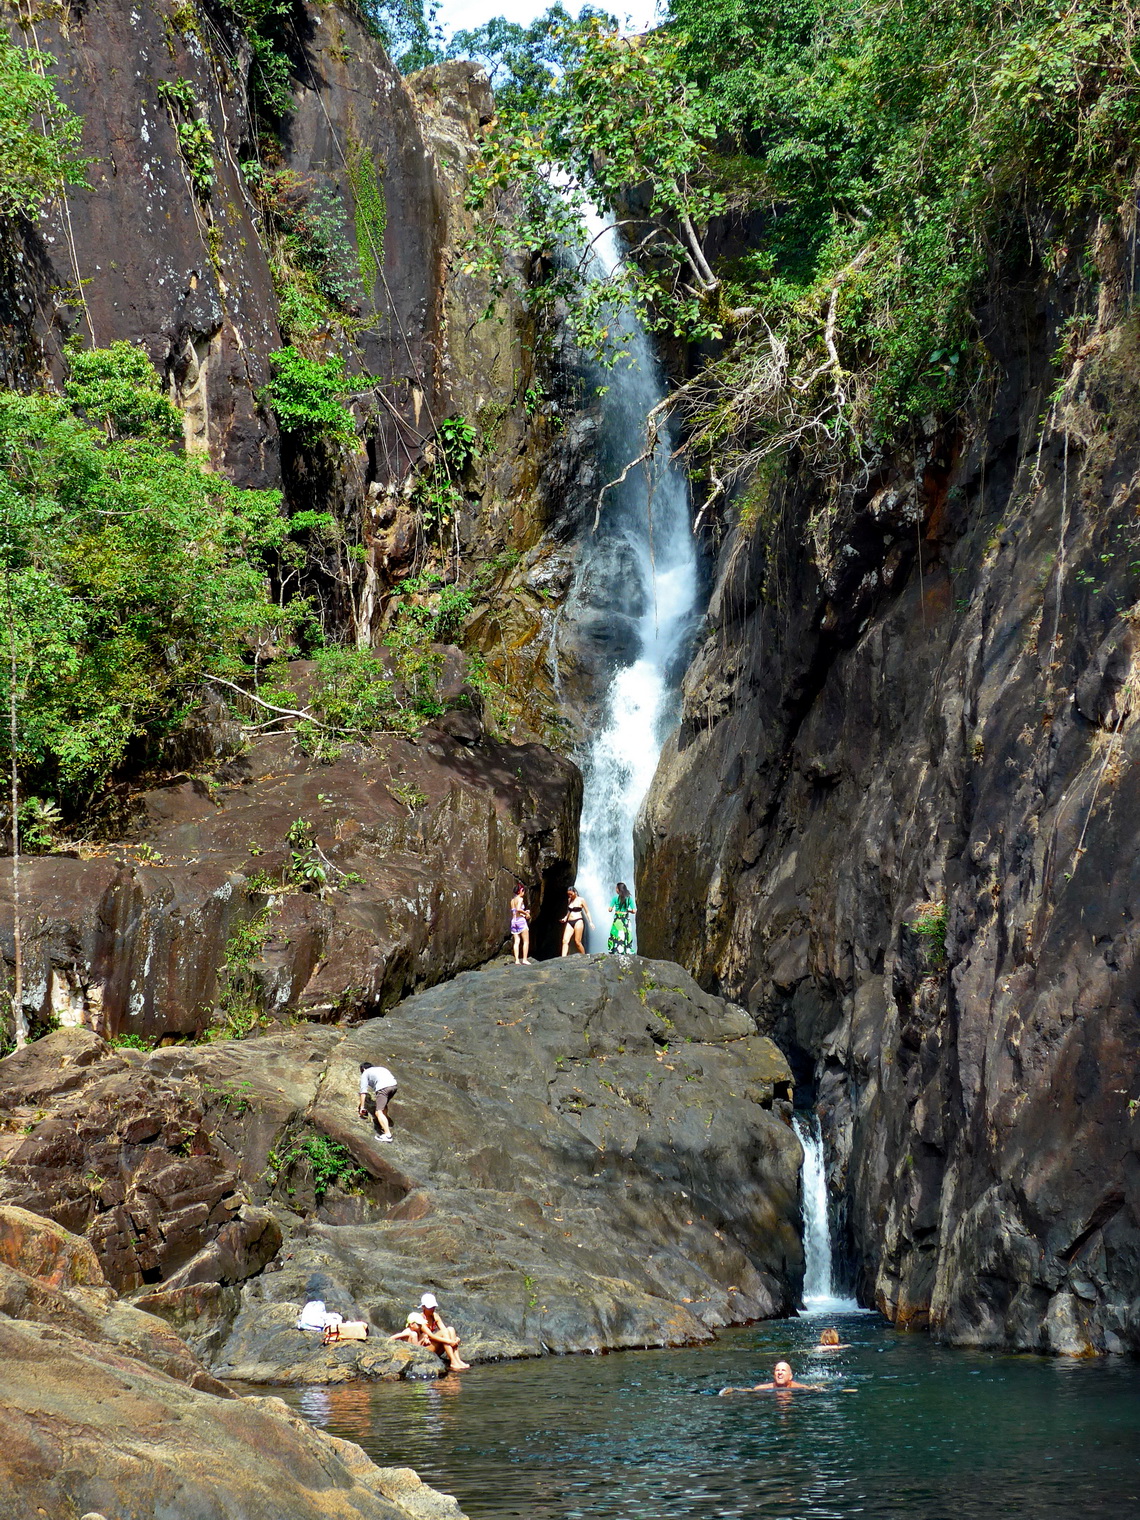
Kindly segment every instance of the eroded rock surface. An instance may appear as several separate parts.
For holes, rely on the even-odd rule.
[[[538,745],[509,746],[488,740],[474,710],[462,707],[416,739],[385,738],[379,751],[351,752],[331,764],[317,764],[300,753],[291,734],[260,740],[206,781],[185,778],[143,795],[144,819],[129,841],[98,858],[38,857],[22,862],[26,1008],[29,1018],[86,1024],[109,1036],[128,1034],[146,1039],[195,1034],[209,1026],[226,982],[219,977],[234,930],[261,917],[251,960],[261,1003],[272,1018],[298,1013],[320,1017],[383,1009],[406,992],[490,959],[507,939],[509,901],[516,876],[529,883],[537,945],[553,935],[554,901],[561,901],[575,860],[581,781],[575,766]],[[289,880],[289,828],[307,822],[327,868],[328,886],[357,877],[321,895],[273,886]],[[8,921],[0,930],[11,958],[11,862],[0,873],[0,925],[7,897]]]
[[[121,1520],[151,1520],[158,1513],[184,1520],[389,1520],[462,1518],[456,1501],[423,1486],[410,1470],[377,1468],[354,1444],[313,1431],[274,1398],[239,1398],[212,1377],[164,1321],[119,1301],[104,1279],[91,1244],[18,1207],[0,1207],[0,1426],[0,1516],[16,1520],[32,1514],[64,1520],[92,1511]]]
[[[650,952],[667,946],[705,984],[741,1000],[819,1086],[837,1213],[861,1294],[901,1325],[930,1326],[949,1341],[1071,1353],[1140,1350],[1140,1031],[1137,968],[1137,820],[1140,816],[1134,627],[1139,593],[1135,494],[1140,448],[1134,398],[1138,353],[1134,318],[1091,339],[1043,438],[1037,427],[1054,384],[1049,333],[1034,291],[992,323],[999,392],[973,439],[927,438],[920,454],[831,499],[825,524],[810,481],[793,479],[769,508],[779,533],[737,528],[724,544],[704,643],[685,681],[685,717],[654,782],[641,839],[639,943]],[[826,551],[824,573],[812,568],[810,520]]]
[[[35,1056],[69,1083],[79,1069],[91,1078],[69,1101],[99,1103],[105,1081],[122,1079],[178,1092],[198,1112],[211,1152],[240,1178],[246,1200],[279,1223],[284,1244],[265,1270],[243,1281],[173,1272],[146,1288],[139,1304],[167,1316],[219,1376],[262,1382],[329,1382],[351,1378],[438,1375],[435,1357],[386,1341],[428,1287],[438,1294],[470,1360],[700,1341],[720,1325],[787,1312],[797,1297],[802,1268],[798,1226],[799,1144],[787,1122],[792,1076],[782,1056],[741,1010],[704,994],[678,966],[640,959],[578,958],[467,973],[351,1030],[311,1024],[246,1040],[134,1053],[126,1073],[99,1074],[121,1059],[111,1053],[79,1066],[92,1037],[68,1032],[32,1047],[19,1072],[26,1087]],[[396,1141],[381,1145],[355,1113],[360,1061],[389,1064],[401,1084],[392,1108]],[[326,1348],[293,1327],[299,1309],[309,1297],[374,1327],[367,1343]],[[320,1174],[329,1141],[342,1147],[339,1177]],[[36,1146],[45,1117],[18,1146]]]

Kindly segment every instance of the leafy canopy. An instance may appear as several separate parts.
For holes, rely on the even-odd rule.
[[[266,567],[288,529],[277,492],[239,490],[169,446],[172,420],[148,360],[128,344],[75,356],[68,398],[0,392],[0,582],[14,636],[18,684],[18,762],[26,789],[77,810],[88,806],[129,755],[147,751],[178,726],[207,674],[239,674],[252,644],[287,641],[305,605],[283,610],[270,600]],[[7,614],[0,622],[5,669],[12,652]],[[6,728],[0,750],[9,755]]]
[[[492,209],[471,260],[489,272],[506,256],[530,248],[542,255],[529,295],[541,302],[573,295],[580,333],[605,345],[610,304],[593,279],[569,281],[565,248],[583,239],[574,227],[583,198],[615,208],[637,255],[621,272],[624,292],[660,330],[713,344],[709,363],[676,400],[687,415],[690,453],[724,482],[751,472],[763,458],[794,446],[821,465],[836,465],[865,437],[890,438],[922,416],[961,405],[986,362],[975,314],[988,279],[1016,274],[1091,213],[1117,210],[1132,193],[1140,117],[1140,67],[1135,16],[1122,0],[673,0],[664,27],[644,37],[624,38],[595,19],[573,34],[574,50],[544,88],[506,90],[472,190],[472,204]]]
[[[34,216],[45,201],[68,185],[84,184],[88,161],[77,155],[83,121],[64,105],[47,71],[56,61],[46,53],[18,47],[0,33],[0,217]]]

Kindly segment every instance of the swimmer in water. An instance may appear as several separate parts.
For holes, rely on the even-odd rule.
[[[848,1343],[840,1343],[838,1330],[831,1328],[826,1328],[821,1333],[819,1342],[815,1350],[820,1351],[826,1351],[846,1349],[850,1349]]]
[[[720,1390],[720,1396],[736,1393],[751,1393],[789,1390],[822,1391],[824,1385],[814,1385],[802,1383],[794,1380],[793,1372],[789,1362],[780,1361],[775,1364],[772,1381],[755,1385],[748,1388],[727,1387]]]

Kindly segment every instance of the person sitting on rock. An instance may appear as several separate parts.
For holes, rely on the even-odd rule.
[[[753,1393],[765,1391],[804,1390],[805,1391],[822,1391],[823,1385],[810,1385],[795,1381],[790,1364],[786,1361],[780,1361],[775,1364],[772,1381],[755,1385],[749,1388],[726,1387],[720,1390],[720,1396],[736,1393]]]
[[[382,1142],[391,1142],[393,1138],[387,1108],[397,1088],[397,1082],[393,1074],[385,1067],[362,1062],[360,1066],[360,1074],[358,1115],[362,1118],[371,1117],[374,1131],[378,1140]]]
[[[456,1331],[444,1323],[438,1313],[438,1302],[434,1294],[426,1292],[421,1296],[420,1309],[409,1314],[405,1329],[392,1335],[390,1339],[419,1345],[431,1350],[446,1360],[450,1371],[468,1371],[470,1365],[459,1357],[458,1350],[460,1339]]]

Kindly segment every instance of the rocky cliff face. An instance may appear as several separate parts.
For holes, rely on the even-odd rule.
[[[349,752],[330,764],[317,764],[300,752],[291,734],[260,740],[207,776],[184,777],[141,795],[139,820],[127,842],[25,860],[22,867],[26,1013],[41,1024],[88,1025],[105,1036],[150,1040],[195,1036],[224,1022],[235,996],[268,1019],[333,1018],[382,1010],[409,991],[482,963],[499,951],[508,932],[505,910],[518,877],[532,884],[535,945],[544,949],[557,937],[556,921],[576,859],[581,780],[574,766],[539,745],[512,746],[489,740],[469,706],[455,710],[411,741],[392,736],[382,751]],[[319,863],[326,882],[319,891],[304,891],[291,872],[290,832],[299,822],[311,830],[310,858]],[[0,883],[11,923],[11,871]]]
[[[1138,326],[1113,300],[1128,284],[1120,243],[1098,241],[1104,295],[1060,394],[1049,358],[1074,287],[1015,293],[991,325],[996,394],[973,433],[925,438],[914,458],[881,461],[834,497],[792,472],[754,523],[739,523],[722,544],[704,640],[686,680],[684,720],[665,756],[641,823],[639,939],[645,953],[672,953],[706,985],[742,1001],[815,1084],[831,1154],[834,1201],[861,1296],[902,1325],[929,1326],[948,1341],[1075,1353],[1140,1349],[1140,1041],[1137,1013],[1137,664],[1140,433],[1135,405]]]
[[[541,586],[551,428],[544,410],[523,400],[534,373],[533,331],[519,301],[501,299],[487,321],[488,281],[468,272],[462,245],[475,223],[463,204],[468,166],[493,107],[485,75],[468,64],[445,64],[405,81],[351,9],[297,7],[284,37],[290,107],[269,131],[249,38],[229,5],[148,0],[137,7],[47,5],[32,19],[5,10],[14,34],[54,56],[61,92],[83,120],[90,187],[48,206],[40,223],[3,231],[0,364],[9,383],[27,385],[66,369],[65,341],[142,343],[183,413],[186,448],[243,486],[283,486],[286,510],[332,511],[354,549],[345,572],[310,544],[301,574],[320,603],[330,637],[366,645],[384,634],[391,585],[425,563],[427,530],[412,491],[443,419],[461,415],[477,429],[479,453],[465,470],[446,579],[463,581],[475,567],[480,615],[468,644],[484,648],[491,673],[520,695],[507,722],[524,741],[549,729],[551,689],[544,656],[553,609]],[[541,905],[562,894],[575,866],[580,782],[573,767],[535,744],[500,745],[483,726],[480,692],[464,685],[463,659],[449,651],[441,696],[451,711],[417,740],[350,748],[335,765],[315,764],[291,738],[244,741],[214,693],[169,750],[170,770],[135,805],[129,840],[26,862],[23,925],[28,952],[27,1015],[150,1039],[198,1033],[214,1018],[234,937],[255,925],[256,1003],[277,1016],[380,1010],[412,988],[484,961],[502,945],[514,875],[531,885],[537,947],[552,936]],[[261,395],[288,329],[279,239],[258,188],[271,173],[330,207],[363,280],[358,317],[310,341],[315,353],[343,349],[354,380],[358,444],[338,463],[280,433]],[[288,829],[301,820],[339,890],[304,895],[288,887]],[[196,183],[184,132],[189,113],[208,135],[209,192]]]

